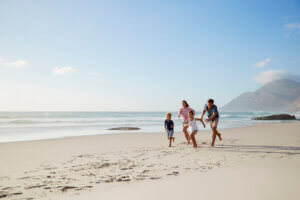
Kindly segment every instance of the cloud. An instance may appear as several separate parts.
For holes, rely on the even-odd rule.
[[[268,64],[266,63],[268,63],[272,60],[270,58],[266,58],[265,60],[258,62],[254,64],[255,67],[262,68],[266,65]]]
[[[291,74],[283,70],[269,70],[258,74],[253,77],[253,80],[261,84],[265,84],[276,80],[283,79],[289,79],[297,81],[300,81],[300,75]]]
[[[64,75],[69,74],[75,71],[75,69],[70,66],[65,66],[61,67],[55,66],[57,67],[54,67],[52,72],[53,72],[54,75],[58,75],[60,76]]]
[[[300,30],[300,23],[289,23],[291,24],[286,24],[285,27],[287,29],[291,29],[292,30],[297,29],[295,30]]]
[[[291,24],[286,24],[285,27],[286,30],[294,30],[298,31],[299,35],[300,33],[300,23],[289,23]]]
[[[29,62],[25,60],[8,61],[7,61],[3,58],[0,57],[0,66],[8,67],[12,67],[17,68],[29,66]]]

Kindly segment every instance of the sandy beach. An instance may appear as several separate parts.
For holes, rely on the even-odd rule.
[[[273,123],[241,128],[228,129],[221,131],[223,135],[223,141],[217,141],[214,150],[209,147],[211,132],[207,130],[197,133],[198,149],[194,150],[191,145],[187,146],[182,133],[175,133],[175,142],[174,147],[168,148],[166,135],[157,133],[115,134],[76,137],[36,141],[4,143],[0,144],[0,199],[79,199],[89,200],[98,199],[109,200],[122,199],[183,199],[187,198],[204,199],[292,199],[300,199],[298,188],[300,184],[300,122],[293,123]]]

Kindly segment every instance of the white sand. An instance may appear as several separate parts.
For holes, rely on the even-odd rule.
[[[168,148],[166,134],[122,134],[79,137],[39,141],[10,143],[0,144],[0,195],[5,199],[71,199],[98,200],[131,199],[183,199],[187,198],[204,199],[290,199],[300,199],[300,193],[298,189],[300,185],[300,123],[294,123],[266,124],[253,127],[230,129],[222,131],[224,140],[221,142],[217,141],[215,149],[209,148],[211,131],[200,131],[197,136],[199,146],[198,151],[186,145],[182,133],[176,133],[176,139],[174,147]],[[72,187],[66,188],[62,191],[67,185]]]

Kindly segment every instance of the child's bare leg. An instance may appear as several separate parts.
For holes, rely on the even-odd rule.
[[[171,147],[172,139],[173,138],[169,137],[169,147]]]
[[[191,134],[191,138],[193,143],[193,147],[196,149],[197,149],[197,145],[195,137],[195,132],[192,132]]]
[[[190,137],[187,130],[188,127],[183,127],[183,131],[188,144],[190,144]]]
[[[175,142],[175,137],[172,137],[173,142]]]

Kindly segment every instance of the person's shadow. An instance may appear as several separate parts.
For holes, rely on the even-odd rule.
[[[299,155],[300,153],[300,147],[288,146],[280,146],[256,145],[216,145],[214,148],[214,149],[219,150],[231,152],[253,153],[262,153],[275,154],[294,155]]]

